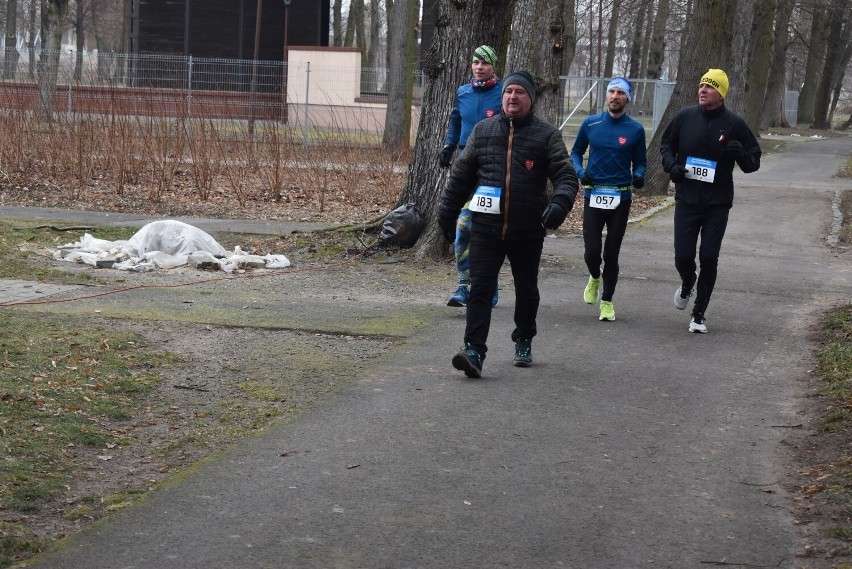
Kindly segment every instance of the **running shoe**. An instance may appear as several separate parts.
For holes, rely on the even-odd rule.
[[[598,300],[599,293],[602,280],[602,277],[595,278],[590,275],[588,283],[584,291],[584,299],[587,304],[595,304]]]
[[[532,364],[531,345],[531,339],[519,338],[515,343],[515,354],[513,362],[516,367],[528,367]]]
[[[468,343],[464,348],[452,358],[452,364],[454,368],[464,372],[467,377],[474,378],[480,378],[481,376],[483,358],[476,349]]]
[[[690,322],[689,327],[689,331],[693,333],[699,333],[704,334],[708,332],[706,324],[706,319],[702,316],[693,316]]]
[[[679,310],[683,310],[686,308],[693,293],[693,290],[698,278],[698,274],[696,272],[695,276],[695,280],[692,287],[688,291],[684,296],[682,284],[676,291],[674,297],[674,303],[675,307]]]
[[[461,284],[458,288],[454,294],[450,297],[447,303],[447,306],[458,307],[463,307],[467,305],[470,295],[469,286],[465,284]]]
[[[603,299],[600,303],[600,312],[599,321],[615,321],[615,315],[613,303],[610,301],[603,301]]]

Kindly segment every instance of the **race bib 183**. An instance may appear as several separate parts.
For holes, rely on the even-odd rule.
[[[495,214],[500,214],[500,199],[502,192],[501,188],[489,186],[478,186],[470,202],[469,209],[478,213]]]
[[[691,157],[687,157],[686,162],[687,173],[686,178],[697,180],[710,183],[714,181],[717,162],[701,158]]]

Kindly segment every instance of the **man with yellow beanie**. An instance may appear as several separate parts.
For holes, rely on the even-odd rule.
[[[695,289],[696,294],[688,330],[695,333],[707,333],[705,314],[716,280],[719,255],[734,197],[733,170],[735,163],[745,173],[756,172],[760,166],[761,150],[755,136],[742,118],[727,109],[724,103],[729,87],[728,75],[722,69],[709,69],[700,80],[698,88],[698,104],[681,110],[666,128],[661,141],[662,165],[675,184],[675,200],[674,235],[675,265],[681,280],[681,285],[674,294],[675,308],[682,310],[686,308]],[[695,261],[699,238],[701,242],[698,250],[699,268]]]

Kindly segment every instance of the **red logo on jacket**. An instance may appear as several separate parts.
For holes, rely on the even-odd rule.
[[[491,118],[489,117],[493,117],[495,113],[493,109],[488,109],[486,112],[486,117]]]
[[[626,137],[620,136],[618,139],[619,144],[622,145],[626,144],[628,139]]]
[[[526,159],[528,160],[525,160],[524,165],[528,171],[532,170],[534,166],[534,161],[530,159]]]

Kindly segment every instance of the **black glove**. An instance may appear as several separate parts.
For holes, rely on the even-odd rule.
[[[455,241],[457,220],[458,216],[453,217],[448,215],[439,214],[438,220],[438,224],[445,239],[451,243]]]
[[[644,187],[644,185],[645,181],[644,176],[634,176],[632,182],[633,187],[636,189],[640,189]]]
[[[678,163],[676,163],[671,167],[670,172],[670,176],[672,181],[676,183],[681,182],[684,180],[688,171],[686,167]]]
[[[554,230],[558,228],[564,221],[567,216],[568,212],[563,206],[556,202],[551,202],[544,211],[542,217],[542,224],[544,228]]]
[[[740,141],[734,140],[728,141],[724,151],[725,153],[735,159],[739,159],[744,158],[746,154],[743,146]]]
[[[446,144],[439,153],[438,159],[439,163],[442,168],[446,168],[450,167],[452,161],[453,155],[456,149],[456,145],[452,145]]]
[[[584,171],[584,173],[580,181],[585,186],[593,186],[594,182],[593,178],[589,175],[587,171]]]

